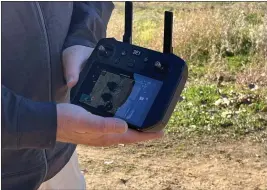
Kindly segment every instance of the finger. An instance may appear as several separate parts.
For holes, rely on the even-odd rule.
[[[81,65],[80,63],[81,59],[80,61],[76,55],[71,51],[70,50],[72,49],[68,49],[64,51],[63,58],[64,73],[66,82],[68,87],[71,88],[76,85],[77,81],[78,82],[80,70]]]
[[[67,84],[68,87],[71,88],[76,85],[76,84],[78,81],[82,63],[85,61],[86,57],[83,52],[85,50],[79,46],[73,46],[68,48],[63,51],[63,61],[64,73]]]
[[[88,126],[86,130],[86,132],[100,134],[121,134],[126,132],[128,128],[128,126],[126,122],[120,119],[116,118],[106,118],[92,114],[90,114],[88,118],[87,116],[86,124],[84,125]]]
[[[75,86],[77,84],[79,77],[80,72],[80,68],[79,64],[75,64],[75,60],[72,61],[70,60],[66,62],[65,67],[65,77],[67,84],[68,87],[71,88]]]
[[[105,136],[103,136],[103,139],[105,139],[104,144],[104,146],[109,146],[119,144],[130,144],[139,142],[143,142],[145,141],[158,139],[163,137],[164,136],[164,132],[163,131],[157,132],[140,132],[133,130],[129,129],[126,133],[120,134],[112,134]]]
[[[75,45],[65,49],[63,52],[63,64],[64,68],[65,78],[67,82],[68,87],[71,88],[76,85],[77,81],[78,82],[80,71],[81,71],[84,64],[88,58],[89,58],[93,51],[93,48],[79,45]]]

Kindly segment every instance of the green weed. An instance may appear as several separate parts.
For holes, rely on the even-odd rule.
[[[177,105],[168,125],[167,131],[171,133],[179,133],[187,136],[193,134],[207,134],[212,135],[225,133],[231,136],[242,135],[266,129],[267,120],[266,113],[262,111],[266,103],[264,100],[264,95],[260,95],[256,92],[247,89],[239,89],[233,86],[225,86],[220,88],[215,85],[195,85],[187,88],[183,93],[184,100]]]

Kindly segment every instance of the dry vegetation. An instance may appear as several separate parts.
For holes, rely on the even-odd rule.
[[[252,73],[254,71],[258,74],[262,75],[261,82],[266,84],[266,78],[265,76],[267,67],[266,63],[267,49],[267,2],[255,3],[191,3],[151,2],[142,3],[136,2],[135,6],[133,39],[135,44],[157,50],[162,51],[163,28],[164,10],[170,10],[174,12],[174,52],[178,55],[186,60],[192,67],[192,72],[195,73],[200,69],[194,70],[194,66],[205,66],[205,74],[211,74],[213,77],[215,71],[226,72],[236,71]],[[121,40],[124,28],[123,3],[117,3],[113,16],[109,25],[108,36]],[[247,81],[251,83],[257,81]]]
[[[220,2],[213,3],[187,2],[134,2],[134,11],[133,43],[162,52],[164,10],[170,10],[174,12],[173,44],[175,54],[185,59],[189,66],[189,79],[183,94],[183,101],[178,104],[166,129],[167,135],[164,139],[159,141],[128,146],[120,146],[102,149],[79,147],[79,152],[81,165],[86,175],[88,189],[163,189],[168,190],[175,189],[236,189],[267,190],[267,150],[266,146],[267,138],[267,2]],[[124,3],[116,2],[116,6],[108,27],[108,37],[114,37],[118,40],[122,39],[124,24]]]

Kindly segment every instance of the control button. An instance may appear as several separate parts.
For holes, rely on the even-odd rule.
[[[164,72],[165,68],[163,64],[159,61],[156,61],[154,65],[154,66],[156,69],[157,70],[161,72]]]
[[[158,61],[156,61],[154,65],[156,68],[161,69],[162,67],[161,63]]]
[[[134,49],[132,53],[133,55],[140,56],[141,55],[141,51],[139,50]]]
[[[135,65],[135,60],[133,59],[129,59],[127,63],[127,66],[133,68]]]
[[[148,61],[148,57],[145,57],[144,60],[145,63],[149,62]]]
[[[101,44],[98,48],[99,51],[105,51],[105,47],[102,45]]]
[[[128,53],[124,50],[125,51],[122,51],[121,55],[124,56]]]
[[[112,56],[113,50],[113,49],[109,47],[105,47],[102,45],[101,44],[98,48],[99,51],[99,55],[105,57],[107,57]]]
[[[133,68],[134,66],[134,62],[129,62],[127,63],[128,67],[129,67]]]
[[[101,45],[98,47],[99,53],[99,55],[102,56],[106,57],[108,54],[108,53],[105,48],[105,47]]]

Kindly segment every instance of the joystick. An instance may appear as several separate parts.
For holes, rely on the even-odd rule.
[[[123,39],[122,43],[113,38],[105,38],[100,40],[92,53],[80,75],[78,83],[71,91],[71,102],[84,108],[94,114],[106,117],[113,117],[120,118],[126,121],[130,128],[144,132],[153,132],[161,130],[165,127],[179,99],[186,82],[188,75],[188,69],[184,60],[173,54],[172,39],[173,12],[165,11],[163,49],[163,53],[137,46],[132,44],[133,2],[125,2],[125,22]]]

